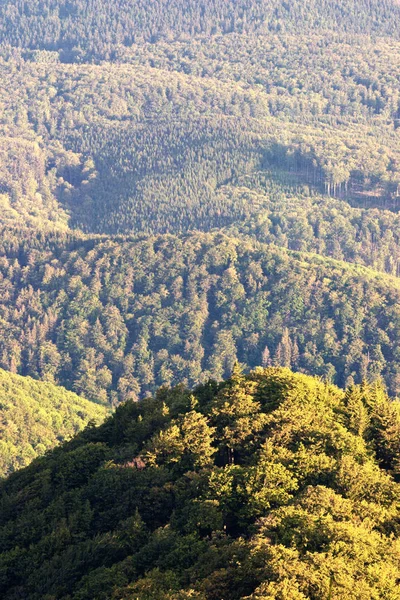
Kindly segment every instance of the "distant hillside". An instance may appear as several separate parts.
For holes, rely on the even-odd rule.
[[[129,398],[140,398],[164,385],[174,385],[181,382],[191,387],[212,377],[218,380],[229,375],[236,360],[251,368],[258,364],[287,366],[297,370],[321,376],[341,385],[383,377],[392,395],[400,392],[400,280],[396,277],[308,252],[296,252],[260,243],[253,237],[244,240],[221,233],[103,238],[97,237],[25,234],[16,238],[5,232],[0,245],[0,366],[41,379],[52,379],[89,399],[114,404]],[[267,220],[264,228],[257,236],[268,235]]]
[[[398,209],[400,188],[399,99],[397,89],[400,76],[399,43],[391,40],[374,41],[364,36],[295,36],[286,34],[256,37],[237,34],[177,42],[139,43],[121,50],[115,63],[87,64],[62,64],[0,47],[0,76],[4,84],[0,92],[0,102],[4,109],[0,131],[0,222],[9,224],[17,222],[37,228],[72,227],[95,233],[128,234],[141,231],[162,233],[221,227],[242,221],[245,215],[257,213],[257,207],[224,194],[224,186],[253,181],[255,177],[277,171],[284,183],[306,184],[312,190],[344,198],[360,206]]]
[[[88,401],[62,388],[46,382],[39,382],[27,377],[23,377],[0,370],[0,476],[5,475],[27,465],[35,458],[41,455],[58,444],[70,438],[81,430],[90,422],[101,423],[104,419],[107,413],[104,407]]]
[[[257,185],[255,178],[277,172],[284,184],[307,185],[310,193],[324,194],[328,205],[333,195],[363,208],[376,207],[397,211],[400,204],[400,139],[396,132],[400,122],[398,83],[400,76],[400,42],[390,39],[375,40],[365,35],[324,34],[296,35],[283,33],[267,35],[236,34],[132,44],[119,48],[116,56],[108,61],[62,64],[55,57],[0,45],[0,104],[3,108],[0,124],[0,223],[29,225],[37,229],[76,228],[101,234],[170,233],[227,226],[259,211],[255,205],[224,193],[226,186]]]
[[[288,369],[259,369],[244,378],[236,367],[230,379],[218,385],[213,381],[190,392],[182,386],[172,390],[160,389],[154,399],[126,403],[100,428],[92,428],[0,483],[0,593],[2,600],[21,598],[32,600],[320,600],[396,600],[399,596],[400,563],[399,460],[400,402],[389,400],[379,385],[354,387],[344,391],[308,376],[292,374]]]
[[[94,0],[90,2],[79,0],[44,1],[28,0],[22,3],[15,0],[4,0],[0,13],[0,42],[19,47],[53,51],[61,49],[64,60],[78,60],[84,57],[112,57],[119,47],[143,40],[154,42],[161,38],[171,39],[188,36],[238,33],[267,34],[275,32],[308,33],[312,31],[324,31],[398,36],[400,19],[400,9],[396,0],[293,0],[289,2],[282,0],[247,0],[240,2],[233,0],[160,0],[149,2],[145,0],[117,1]]]

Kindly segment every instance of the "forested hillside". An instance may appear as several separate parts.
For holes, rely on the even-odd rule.
[[[254,600],[269,599],[394,600],[399,597],[400,560],[399,535],[399,452],[400,404],[389,400],[379,385],[350,387],[346,392],[311,377],[291,373],[288,369],[259,369],[244,377],[236,367],[231,378],[220,384],[210,383],[195,389],[193,393],[183,387],[158,391],[155,398],[136,403],[129,401],[99,428],[92,428],[0,483],[0,592],[2,599],[116,600],[136,598],[142,600]]]
[[[88,401],[62,388],[49,383],[39,382],[0,370],[0,478],[30,463],[33,459],[51,449],[57,444],[71,438],[85,427],[90,422],[98,425],[105,419],[107,412],[103,407]]]
[[[285,2],[279,0],[116,2],[5,0],[0,7],[0,364],[7,371],[54,383],[106,406],[144,398],[163,385],[194,385],[229,376],[236,359],[246,367],[276,365],[316,375],[341,386],[382,379],[391,395],[400,393],[399,279],[400,273],[400,92],[400,5],[394,1],[360,0]]]
[[[288,251],[275,246],[237,239],[223,234],[192,233],[188,235],[106,239],[81,237],[45,236],[24,240],[5,236],[0,264],[0,363],[3,368],[62,384],[91,400],[115,403],[129,398],[138,399],[162,385],[181,383],[191,386],[210,377],[218,379],[229,375],[236,359],[250,367],[273,364],[317,374],[341,385],[383,377],[393,395],[400,391],[400,282],[398,278],[309,253]]]
[[[400,134],[400,1],[394,0],[1,0],[0,17],[0,599],[15,600],[400,600]]]
[[[246,0],[240,3],[233,0],[160,0],[149,3],[145,0],[133,0],[128,3],[118,0],[111,3],[104,0],[95,0],[89,3],[82,0],[62,1],[46,0],[40,3],[36,0],[28,0],[23,3],[13,0],[5,0],[2,4],[0,15],[0,41],[18,47],[52,50],[60,50],[64,61],[74,61],[84,58],[112,58],[118,46],[128,46],[137,41],[156,41],[163,38],[170,40],[181,36],[190,37],[201,35],[229,34],[235,32],[250,34],[267,35],[273,32],[309,33],[316,30],[345,32],[351,34],[360,33],[399,36],[400,11],[397,0],[310,0],[306,3],[301,0],[286,1],[282,0]]]
[[[386,38],[376,41],[365,35],[325,35],[318,29],[311,35],[272,34],[267,36],[236,34],[151,43],[140,42],[119,49],[114,59],[95,63],[61,64],[58,55],[1,46],[0,73],[3,83],[0,93],[2,127],[0,181],[1,221],[51,228],[68,226],[98,233],[174,232],[225,226],[259,210],[255,205],[233,201],[232,195],[225,193],[227,185],[235,189],[244,183],[251,189],[272,172],[284,185],[307,186],[307,195],[324,194],[327,205],[333,195],[357,207],[377,207],[397,211],[400,191],[400,148],[397,130],[400,123],[400,42]]]

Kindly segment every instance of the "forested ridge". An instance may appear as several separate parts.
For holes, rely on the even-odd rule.
[[[15,238],[4,243],[0,265],[0,365],[8,370],[62,384],[91,400],[114,404],[129,398],[138,399],[160,386],[181,383],[192,386],[211,377],[218,380],[228,375],[237,359],[248,367],[273,364],[317,374],[341,385],[383,377],[392,395],[399,391],[399,306],[400,282],[398,278],[344,262],[255,242],[253,238],[242,240],[218,232],[113,239],[78,237],[62,244],[59,233],[46,248],[46,237],[21,243]]]
[[[107,411],[101,406],[88,401],[60,387],[47,382],[39,382],[27,377],[22,377],[0,369],[0,478],[20,468],[26,466],[34,459],[60,443],[71,438],[84,428],[89,422],[99,424],[107,417]]]
[[[207,0],[201,1],[163,0],[155,1],[150,4],[144,0],[134,0],[126,4],[120,0],[110,3],[103,0],[95,0],[89,3],[82,0],[62,1],[47,0],[39,3],[35,0],[21,2],[17,0],[7,0],[2,3],[0,37],[1,42],[18,47],[61,51],[64,61],[78,60],[84,58],[112,58],[118,46],[129,46],[138,41],[155,41],[165,38],[169,40],[181,37],[208,36],[233,33],[267,35],[273,32],[309,33],[318,30],[329,32],[360,33],[397,37],[400,20],[400,10],[396,0],[327,0],[323,1],[313,0],[305,3],[301,0],[295,0],[290,3],[282,0],[270,0],[237,2],[233,0]]]
[[[398,598],[400,570],[399,537],[399,401],[390,401],[379,384],[352,386],[344,391],[315,378],[280,369],[258,369],[244,377],[236,365],[231,378],[221,383],[210,382],[191,391],[181,386],[174,389],[160,389],[153,398],[123,404],[100,428],[88,428],[75,438],[0,483],[0,594],[6,600],[17,598],[71,600],[139,599],[144,600],[219,600],[304,599],[361,600]]]

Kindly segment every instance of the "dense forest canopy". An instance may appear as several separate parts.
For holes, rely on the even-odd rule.
[[[0,477],[27,465],[35,458],[43,454],[57,444],[69,439],[83,429],[89,422],[99,424],[105,419],[107,412],[103,407],[88,401],[60,387],[47,382],[39,382],[27,377],[23,377],[0,370]]]
[[[0,283],[0,366],[9,371],[54,383],[107,406],[153,394],[159,385],[194,384],[228,376],[236,359],[250,369],[258,364],[283,366],[322,377],[341,386],[382,378],[391,394],[400,393],[398,302],[400,267],[399,205],[400,191],[400,52],[398,3],[369,1],[281,2],[277,0],[125,2],[4,1],[0,8]]]
[[[5,0],[0,5],[0,451],[0,506],[0,598],[8,600],[400,600],[400,333],[400,2],[394,0]]]
[[[400,76],[400,47],[398,42],[383,40],[376,43],[361,36],[328,38],[319,34],[312,36],[230,36],[173,43],[137,44],[122,51],[115,63],[62,65],[49,59],[48,55],[14,54],[4,48],[0,71],[4,84],[0,97],[2,104],[0,150],[3,156],[0,172],[1,221],[64,228],[68,225],[97,233],[166,232],[216,228],[241,219],[256,208],[251,205],[237,205],[223,192],[226,184],[237,187],[245,177],[247,186],[254,186],[254,177],[278,171],[283,182],[308,186],[310,195],[317,192],[339,197],[356,206],[375,206],[396,210],[400,191],[400,150],[397,132],[400,113],[398,87]]]
[[[138,41],[155,42],[160,39],[169,39],[202,35],[229,34],[234,32],[257,35],[268,35],[273,32],[309,33],[316,30],[344,32],[350,34],[359,33],[398,37],[400,24],[400,9],[397,0],[308,0],[292,0],[288,2],[281,0],[201,0],[157,0],[150,3],[146,0],[115,1],[95,0],[89,2],[82,0],[4,0],[1,6],[0,19],[0,41],[18,47],[46,50],[61,50],[65,61],[76,60],[80,58],[112,58],[117,46],[129,46]]]
[[[246,241],[219,232],[114,239],[78,236],[63,242],[63,233],[24,239],[4,236],[0,260],[0,364],[3,368],[64,385],[91,400],[115,404],[129,398],[136,399],[153,392],[158,386],[182,383],[192,386],[211,377],[217,380],[229,374],[236,359],[250,367],[273,364],[313,373],[342,385],[383,377],[393,395],[400,391],[399,353],[400,325],[400,282],[397,277],[305,252],[297,252],[257,242],[248,234]]]
[[[190,392],[182,386],[171,390],[160,389],[154,398],[123,404],[103,426],[86,429],[82,434],[0,483],[0,592],[2,599],[113,600],[127,599],[154,600],[289,600],[319,599],[358,600],[398,598],[400,571],[399,534],[399,455],[400,402],[391,402],[380,386],[353,386],[344,391],[311,377],[291,373],[288,369],[259,369],[244,377],[236,367],[231,378],[220,384],[210,382]]]

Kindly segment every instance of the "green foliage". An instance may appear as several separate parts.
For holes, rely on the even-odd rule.
[[[0,7],[0,366],[12,373],[0,372],[0,475],[47,454],[0,484],[0,596],[6,600],[245,600],[399,598],[400,562],[399,529],[400,405],[385,393],[400,394],[400,273],[399,202],[400,188],[399,5],[392,0],[260,0],[149,1],[5,0]],[[119,408],[100,428],[91,427],[53,452],[45,452],[106,413],[103,403]],[[53,384],[61,384],[94,402],[96,406]],[[260,363],[265,367],[244,376],[238,362],[247,370]]]
[[[61,384],[92,401],[115,404],[121,401],[141,398],[163,385],[170,386],[180,382],[191,387],[212,378],[218,380],[230,374],[237,359],[247,367],[272,364],[318,375],[341,385],[383,379],[393,395],[399,392],[399,282],[397,278],[305,253],[298,253],[224,235],[220,233],[109,239],[82,236],[64,237],[62,233],[42,236],[27,235],[24,240],[5,231],[0,250],[0,366],[11,371]],[[251,387],[235,407],[229,407],[221,393],[221,411],[225,411],[225,435],[229,452],[260,424],[253,417],[258,405],[249,400]],[[264,362],[267,348],[270,357]],[[174,418],[180,414],[176,406]]]
[[[124,403],[101,427],[88,429],[0,484],[0,594],[6,600],[22,597],[64,600],[120,599],[157,600],[273,600],[327,598],[344,600],[397,598],[400,573],[398,444],[393,443],[398,422],[397,410],[379,385],[352,387],[345,392],[320,380],[280,368],[259,369],[244,376],[236,366],[232,378],[215,386],[198,386],[193,395],[183,387],[160,390],[155,399]],[[386,455],[382,456],[383,442],[393,440]],[[235,451],[226,453],[228,443]]]
[[[4,476],[30,463],[33,459],[51,449],[56,445],[72,437],[89,424],[99,424],[107,415],[105,408],[90,402],[62,388],[49,383],[38,382],[28,377],[23,377],[0,370],[0,475]]]
[[[282,2],[275,0],[237,2],[155,2],[103,3],[25,2],[22,16],[20,3],[8,0],[0,8],[0,130],[0,222],[3,226],[0,259],[0,365],[8,370],[61,384],[90,399],[114,405],[180,382],[190,386],[227,376],[238,359],[247,367],[277,365],[316,374],[343,386],[382,378],[393,396],[400,391],[397,296],[400,256],[398,202],[400,190],[399,93],[400,64],[398,34],[399,7],[394,2]],[[366,266],[389,276],[380,278],[371,271],[332,262],[326,258]],[[226,424],[227,452],[234,452],[234,434]],[[240,427],[252,420],[251,413],[244,415]]]

